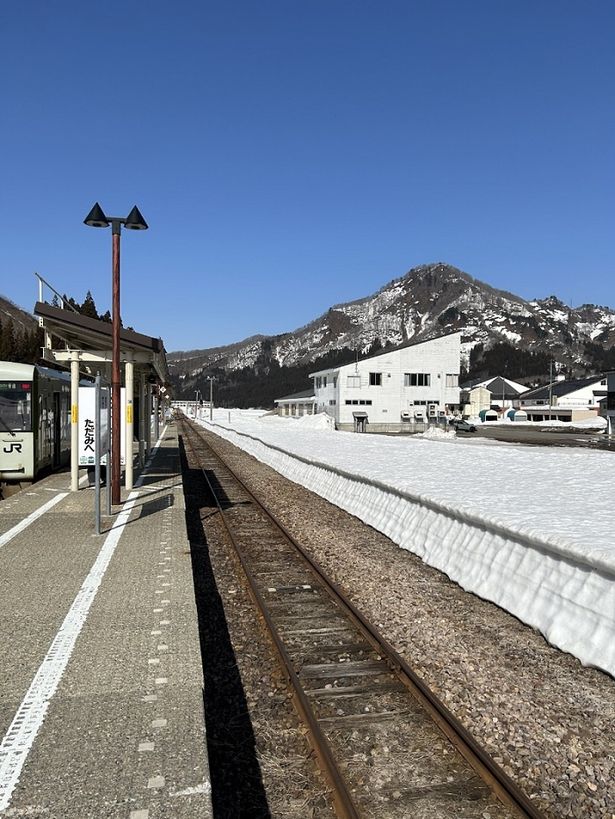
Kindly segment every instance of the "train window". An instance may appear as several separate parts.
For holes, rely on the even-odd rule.
[[[24,432],[32,430],[31,409],[32,384],[28,383],[19,383],[4,381],[0,381],[0,431]]]

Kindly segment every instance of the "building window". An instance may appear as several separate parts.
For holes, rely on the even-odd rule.
[[[325,387],[327,386],[327,378],[326,376],[322,378],[322,386]]]
[[[369,372],[369,382],[370,386],[381,386],[382,380],[382,374],[378,372]]]
[[[356,374],[347,376],[347,388],[359,388],[361,385],[361,378],[360,374]]]
[[[336,401],[334,398],[333,400],[329,400],[329,404],[330,406],[334,406],[336,405]]]
[[[428,373],[404,373],[404,386],[431,386],[431,375]]]
[[[458,387],[458,374],[446,374],[446,379],[445,386],[448,388],[454,388]]]
[[[333,387],[336,388],[337,386],[337,376],[334,376],[333,379]]]

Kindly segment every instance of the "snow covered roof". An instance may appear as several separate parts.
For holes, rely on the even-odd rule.
[[[274,400],[274,403],[285,401],[295,401],[303,399],[310,399],[315,400],[314,389],[308,389],[303,391],[279,398]]]
[[[463,389],[472,389],[476,387],[483,387],[487,389],[491,392],[501,396],[503,386],[504,388],[506,397],[514,396],[527,391],[527,385],[522,384],[500,376],[494,376],[478,382],[468,382],[460,387]]]
[[[520,396],[524,401],[531,400],[540,400],[547,399],[551,396],[560,397],[568,395],[591,385],[600,383],[604,379],[604,375],[597,375],[589,378],[570,381],[559,381],[540,387],[529,390]]]

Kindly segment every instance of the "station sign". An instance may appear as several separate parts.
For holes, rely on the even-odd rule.
[[[100,461],[101,465],[106,465],[107,461],[106,453],[110,445],[110,430],[108,425],[110,400],[110,388],[101,386],[100,393],[101,404],[100,419],[100,430],[96,430],[96,412],[95,399],[96,391],[93,387],[79,387],[78,422],[78,462],[80,467],[95,465],[96,435],[101,434],[101,450],[103,454]],[[121,464],[125,466],[125,424],[121,422]],[[125,388],[121,389],[121,406],[120,419],[124,419],[126,415],[125,400]]]

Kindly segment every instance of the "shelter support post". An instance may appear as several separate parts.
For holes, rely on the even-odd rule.
[[[146,382],[146,424],[145,428],[146,436],[146,458],[150,454],[152,447],[152,385],[148,382]]]
[[[127,491],[132,491],[133,487],[133,448],[134,426],[133,408],[134,406],[134,365],[131,353],[126,353],[125,370],[126,393],[125,440],[125,486]]]
[[[71,354],[71,463],[71,491],[76,492],[79,488],[79,470],[78,409],[79,387],[79,355],[76,351]]]
[[[139,380],[139,464],[142,469],[145,463],[144,450],[145,406],[145,375],[141,372]]]
[[[158,441],[160,433],[159,417],[160,415],[159,408],[160,410],[160,403],[159,394],[157,389],[153,389],[153,405],[154,427],[154,441]]]

